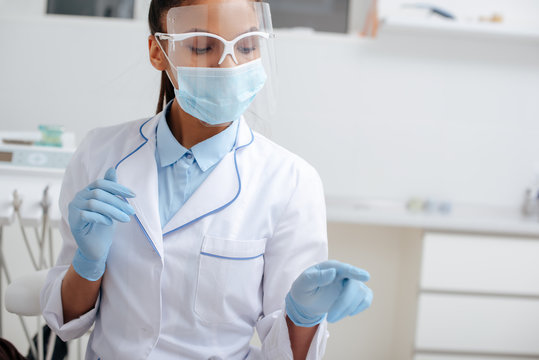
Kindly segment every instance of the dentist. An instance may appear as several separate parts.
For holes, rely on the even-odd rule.
[[[163,74],[157,114],[153,118],[92,130],[81,143],[66,171],[60,197],[62,248],[57,264],[50,271],[40,297],[43,315],[53,331],[66,341],[84,335],[94,323],[85,359],[321,359],[328,339],[327,321],[334,322],[367,309],[372,301],[372,291],[364,284],[369,278],[367,271],[327,258],[327,236],[323,188],[317,172],[308,163],[249,128],[243,113],[271,107],[274,84],[273,33],[268,3],[243,0],[152,0],[150,7],[149,55],[152,65]],[[255,328],[262,342],[261,349],[249,345]]]

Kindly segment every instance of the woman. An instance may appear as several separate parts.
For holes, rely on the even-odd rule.
[[[323,188],[317,173],[309,164],[251,130],[241,116],[271,80],[271,24],[268,4],[243,0],[163,1],[151,2],[149,48],[151,64],[163,74],[157,115],[152,118],[90,131],[66,170],[60,198],[64,244],[57,264],[49,273],[41,298],[43,314],[52,329],[64,340],[81,336],[95,323],[87,351],[87,359],[237,359],[322,358],[327,337],[326,322],[356,314],[370,306],[373,293],[362,283],[370,278],[368,272],[337,261],[327,261],[327,239]],[[261,350],[249,345],[255,327],[262,341]]]

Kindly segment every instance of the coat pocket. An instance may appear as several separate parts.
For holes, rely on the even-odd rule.
[[[194,306],[194,312],[203,321],[213,323],[235,323],[247,321],[253,326],[262,310],[262,289],[261,285],[264,267],[264,260],[263,256],[267,239],[253,240],[234,240],[205,236],[199,258],[199,266]]]

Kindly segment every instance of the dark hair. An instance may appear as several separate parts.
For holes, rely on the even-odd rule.
[[[169,9],[178,6],[187,5],[185,4],[192,1],[185,0],[152,0],[149,9],[148,19],[150,31],[152,35],[158,32],[165,32],[163,25],[163,17]],[[162,111],[165,104],[174,98],[174,88],[164,69],[161,74],[161,80],[160,91],[156,110],[156,114]]]

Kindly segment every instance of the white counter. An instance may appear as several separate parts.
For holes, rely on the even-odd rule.
[[[518,208],[457,204],[453,204],[451,212],[447,214],[435,213],[414,213],[407,210],[404,202],[383,200],[365,199],[343,199],[329,196],[326,201],[328,221],[372,225],[408,227],[421,228],[427,230],[437,230],[463,232],[519,235],[524,236],[539,236],[539,218],[526,218],[522,216]]]

